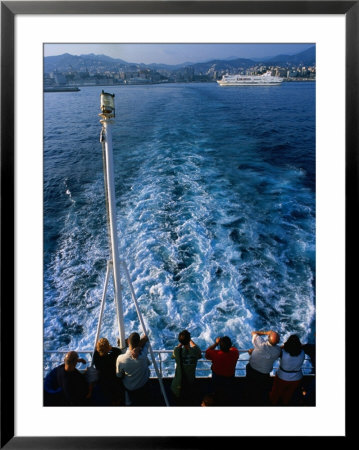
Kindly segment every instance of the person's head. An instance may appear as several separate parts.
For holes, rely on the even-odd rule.
[[[215,394],[213,393],[207,393],[203,398],[201,405],[203,407],[211,406],[215,406],[216,404],[215,398]]]
[[[219,343],[220,350],[221,350],[224,352],[228,352],[232,345],[231,339],[227,336],[224,336],[220,338]]]
[[[184,330],[180,332],[178,336],[178,341],[179,339],[180,344],[185,345],[189,345],[190,341],[191,341],[191,337],[190,333],[186,330]]]
[[[76,366],[79,359],[78,357],[78,353],[75,351],[69,351],[65,356],[64,361],[65,364],[65,368],[69,370],[74,370]]]
[[[140,336],[137,332],[132,332],[128,338],[128,344],[131,349],[133,349],[139,346],[140,342]]]
[[[284,345],[284,350],[292,356],[297,356],[301,353],[302,347],[302,345],[298,336],[296,335],[291,335],[287,340]]]
[[[96,345],[96,349],[101,357],[105,355],[110,351],[111,347],[108,340],[106,338],[103,338],[99,339]]]
[[[271,331],[268,338],[269,343],[273,346],[277,345],[278,344],[280,340],[280,336],[277,332]]]

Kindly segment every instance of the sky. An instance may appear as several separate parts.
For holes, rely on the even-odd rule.
[[[80,55],[92,53],[97,54],[104,54],[113,58],[119,58],[128,62],[149,64],[153,63],[172,64],[181,64],[185,62],[203,62],[215,59],[223,59],[246,58],[250,59],[265,58],[282,54],[292,55],[305,50],[314,45],[313,43],[279,44],[165,44],[98,44],[94,43],[78,44],[44,44],[44,56],[52,56],[67,53],[74,55]]]

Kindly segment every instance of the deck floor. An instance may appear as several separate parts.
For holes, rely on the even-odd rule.
[[[253,389],[248,383],[248,380],[244,377],[235,377],[233,388],[229,395],[224,394],[218,398],[215,406],[247,407],[248,406],[271,406],[268,400],[268,392],[265,392],[263,396],[259,397],[256,395],[259,391]],[[194,391],[190,401],[183,405],[178,405],[175,401],[170,389],[172,378],[164,378],[163,381],[164,386],[170,406],[200,406],[204,396],[212,391],[211,378],[197,378]],[[145,406],[155,407],[160,406],[166,406],[161,390],[158,379],[151,378],[149,382],[149,391]],[[314,390],[311,395],[304,396],[300,390],[290,406],[295,406],[299,407],[308,406],[315,406],[315,394]],[[304,376],[302,385],[308,393],[310,389],[315,383],[315,378],[312,376]],[[60,406],[55,399],[44,392],[44,406]],[[268,387],[270,389],[273,378],[272,378]]]
[[[268,399],[268,393],[264,392],[264,397],[256,397],[256,391],[253,392],[253,388],[248,384],[248,380],[244,377],[236,377],[234,380],[234,386],[229,395],[224,395],[218,399],[217,406],[235,406],[239,407],[252,406],[271,406]],[[197,378],[192,403],[184,406],[200,406],[204,396],[212,391],[211,378]],[[165,406],[158,379],[150,379],[151,389],[151,393],[153,397],[152,406]],[[315,394],[304,396],[301,389],[292,402],[291,406],[315,406]],[[174,403],[170,390],[172,379],[166,377],[163,381],[169,402],[173,406],[179,406]],[[316,381],[310,376],[304,376],[302,386],[308,389],[310,384]],[[271,378],[269,388],[270,388],[274,378]]]

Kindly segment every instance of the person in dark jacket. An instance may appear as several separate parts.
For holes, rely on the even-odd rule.
[[[94,365],[98,371],[99,375],[98,385],[107,402],[113,405],[117,405],[124,404],[124,388],[121,380],[116,375],[116,365],[117,357],[121,354],[121,350],[116,347],[112,347],[106,338],[101,338],[97,343],[93,361]]]
[[[68,406],[85,406],[90,404],[90,402],[92,391],[92,386],[87,381],[85,375],[84,375],[76,369],[77,363],[87,363],[84,359],[80,359],[76,351],[70,351],[65,355],[64,364],[57,367],[50,372],[45,379],[45,385],[44,383],[45,392],[58,395],[62,393],[62,404]]]

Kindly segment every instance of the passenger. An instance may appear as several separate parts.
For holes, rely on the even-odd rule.
[[[231,339],[227,336],[222,337],[217,337],[215,343],[210,346],[206,351],[205,358],[212,361],[212,382],[213,390],[221,399],[222,397],[221,403],[228,404],[230,401],[231,392],[234,386],[235,369],[239,355],[239,350],[232,346]],[[217,346],[219,346],[219,350],[215,350]]]
[[[279,334],[273,331],[252,331],[252,340],[254,347],[247,352],[250,354],[249,362],[246,366],[246,376],[248,384],[247,394],[249,397],[249,402],[257,405],[269,402],[268,401],[268,395],[271,387],[270,384],[270,374],[273,369],[273,364],[275,361],[281,354],[281,350],[278,345],[280,338]],[[260,336],[268,336],[268,340],[265,340]]]
[[[62,388],[59,386],[57,378],[57,367],[53,368],[46,376],[44,380],[44,406],[65,406],[67,403],[64,396]]]
[[[117,377],[122,378],[123,384],[129,397],[125,405],[144,406],[149,404],[149,398],[150,394],[148,381],[150,376],[149,365],[151,364],[147,357],[149,345],[148,341],[148,337],[144,335],[141,340],[139,333],[133,332],[128,339],[128,348],[125,354],[119,355],[116,362],[116,373]]]
[[[116,361],[121,352],[119,348],[111,346],[106,338],[100,338],[96,345],[96,349],[93,360],[94,365],[98,371],[99,375],[98,385],[107,402],[113,405],[117,405],[124,404],[124,388],[121,380],[116,375]]]
[[[180,406],[196,404],[194,384],[195,382],[195,375],[197,362],[202,356],[200,348],[191,340],[191,334],[186,330],[184,330],[178,334],[179,345],[174,350],[172,356],[176,362],[176,369],[174,377],[171,384],[171,391],[173,392],[175,399],[175,404]]]
[[[274,379],[272,389],[270,393],[270,400],[272,405],[277,405],[281,404],[285,406],[290,405],[294,392],[300,387],[303,376],[301,368],[304,361],[305,355],[300,341],[297,335],[291,335],[285,343],[282,349],[282,353],[280,357],[280,366]]]
[[[63,404],[69,406],[84,406],[89,405],[92,392],[92,386],[86,380],[85,375],[81,374],[76,368],[77,363],[88,363],[83,359],[79,359],[76,351],[70,351],[65,355],[64,364],[61,365],[52,370],[45,379],[45,390],[48,390],[51,382],[51,388],[53,392],[59,394],[61,391],[63,395]]]

